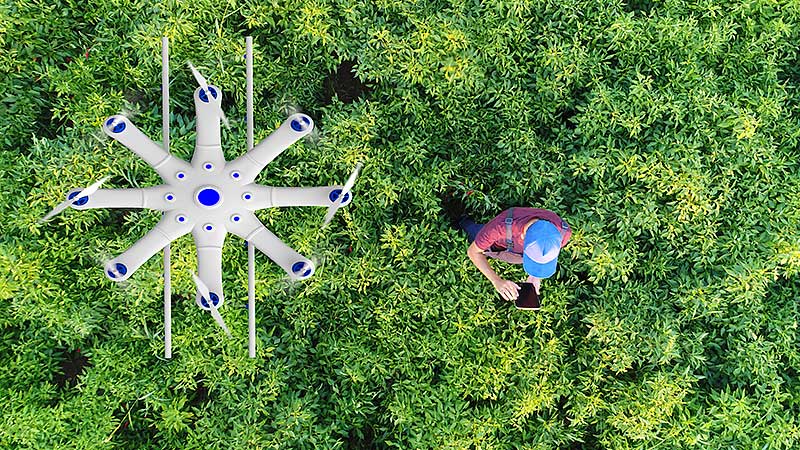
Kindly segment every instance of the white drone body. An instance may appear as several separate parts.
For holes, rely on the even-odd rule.
[[[223,242],[228,232],[247,240],[287,272],[292,279],[305,279],[312,275],[315,268],[313,262],[290,248],[264,226],[253,212],[270,207],[293,206],[330,206],[336,203],[343,186],[300,188],[271,187],[254,184],[254,180],[267,164],[296,141],[311,132],[314,122],[305,114],[293,114],[272,134],[253,149],[233,161],[225,162],[220,141],[220,121],[216,107],[211,101],[221,102],[220,89],[209,85],[213,100],[199,87],[194,95],[197,118],[197,140],[191,164],[166,152],[139,130],[124,116],[109,117],[102,128],[104,132],[138,155],[158,172],[165,184],[143,189],[100,189],[94,194],[76,200],[72,207],[76,209],[105,208],[145,208],[165,212],[157,226],[126,251],[106,264],[106,275],[114,281],[122,281],[130,277],[141,265],[171,242],[191,231],[197,248],[199,278],[208,286],[215,307],[224,303],[221,269],[221,255]],[[196,301],[203,309],[209,309],[208,302],[198,292]],[[347,204],[351,199],[347,194],[342,204]],[[70,195],[76,196],[80,190],[73,190]]]
[[[345,186],[303,187],[274,187],[255,184],[255,180],[264,167],[295,142],[311,132],[315,124],[310,117],[301,113],[291,115],[278,129],[257,145],[252,148],[252,122],[248,122],[249,151],[232,161],[226,161],[222,152],[220,125],[222,92],[217,86],[208,86],[197,72],[201,86],[193,92],[196,111],[196,144],[191,163],[176,157],[157,144],[133,125],[129,119],[120,115],[109,117],[102,126],[104,132],[136,154],[158,172],[165,184],[141,189],[97,189],[103,180],[85,189],[75,189],[69,192],[67,200],[45,217],[49,218],[68,205],[75,209],[110,208],[145,208],[164,212],[160,222],[126,251],[105,264],[105,273],[111,280],[119,282],[127,279],[150,258],[180,237],[191,232],[196,246],[198,277],[194,277],[197,287],[196,304],[209,312],[224,330],[229,332],[217,310],[224,302],[221,267],[222,248],[227,232],[240,237],[265,254],[285,271],[292,280],[300,280],[310,278],[316,269],[314,263],[288,246],[262,224],[254,212],[265,208],[299,206],[329,207],[327,219],[340,207],[349,204],[352,198],[350,193],[358,168]],[[165,338],[167,358],[171,357],[169,290],[165,271]],[[248,116],[252,121],[252,55],[248,53]],[[251,358],[255,355],[254,315],[251,306]],[[252,267],[251,263],[250,302],[252,307]],[[252,42],[248,37],[248,51]],[[166,62],[166,40],[164,50]]]

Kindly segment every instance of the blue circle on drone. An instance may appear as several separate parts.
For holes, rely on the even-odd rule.
[[[216,205],[220,201],[221,197],[217,190],[211,188],[207,188],[200,191],[197,197],[198,201],[203,205],[209,207]]]
[[[297,262],[293,264],[292,269],[293,273],[297,274],[298,273],[306,267],[306,263],[301,261],[302,262]]]
[[[125,122],[124,121],[120,121],[110,130],[114,133],[119,133],[125,130],[126,126]],[[115,119],[112,117],[107,120],[106,125],[110,127],[114,122]]]
[[[201,88],[199,93],[199,97],[203,102],[208,103],[209,101],[208,97],[205,90]],[[208,88],[212,95],[216,100],[217,96],[217,92],[214,88],[209,86]]]
[[[291,123],[291,127],[294,131],[299,132],[306,130],[311,123],[309,118],[305,116],[302,116],[301,119],[294,119]]]
[[[115,266],[115,270],[122,276],[126,275],[128,270],[126,266],[124,264],[120,263],[116,263]],[[110,278],[117,278],[116,274],[109,270],[107,273],[108,274]]]
[[[217,294],[212,292],[210,292],[210,296],[213,304],[214,306],[218,306],[219,302],[219,298]],[[206,298],[201,296],[201,303],[204,308],[209,308],[209,304]]]
[[[341,189],[335,189],[329,194],[329,198],[331,202],[336,202],[340,195],[342,191]],[[349,200],[350,196],[350,192],[346,193],[343,199],[342,203],[345,203]]]
[[[74,205],[81,206],[87,203],[88,201],[88,196],[84,196],[73,202]],[[77,196],[80,192],[76,191],[69,194],[68,199],[72,199]]]

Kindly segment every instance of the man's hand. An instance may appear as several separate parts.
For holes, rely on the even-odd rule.
[[[508,301],[515,301],[518,297],[518,292],[520,288],[517,284],[511,281],[502,279],[498,279],[497,281],[493,283],[494,287],[501,296],[503,298]]]
[[[526,281],[529,283],[532,283],[535,289],[536,294],[539,295],[540,293],[540,289],[541,279],[536,277],[531,276],[530,275]]]

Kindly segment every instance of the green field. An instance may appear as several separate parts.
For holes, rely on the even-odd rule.
[[[785,0],[529,0],[429,0],[111,1],[7,0],[0,7],[0,449],[116,448],[123,449],[800,449],[800,277],[800,64],[800,2]],[[126,110],[139,128],[157,142],[161,136],[161,36],[171,40],[172,153],[189,160],[195,142],[192,63],[223,92],[231,130],[223,129],[223,147],[228,160],[246,152],[244,36],[255,38],[256,142],[266,137],[294,110],[313,117],[318,131],[281,154],[256,181],[282,187],[342,184],[358,161],[365,162],[351,203],[321,232],[324,208],[270,209],[258,215],[288,245],[320,261],[313,279],[289,285],[282,270],[259,252],[256,258],[258,358],[247,358],[247,253],[239,238],[227,239],[222,260],[227,301],[220,311],[234,335],[230,339],[194,301],[195,247],[190,235],[172,245],[174,358],[164,360],[161,256],[152,257],[126,284],[107,280],[101,262],[122,253],[156,224],[161,214],[147,210],[67,210],[46,225],[37,222],[71,190],[110,174],[106,188],[144,187],[162,184],[158,175],[135,155],[99,132],[104,117]],[[543,281],[543,310],[525,313],[504,302],[467,258],[465,234],[450,228],[439,199],[448,191],[465,202],[474,218],[487,221],[509,206],[543,207],[559,213],[575,230],[553,278]],[[521,266],[493,265],[507,279],[523,281]]]

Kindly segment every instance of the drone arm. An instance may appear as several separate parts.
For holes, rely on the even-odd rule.
[[[275,207],[304,206],[312,206],[329,207],[335,202],[344,186],[301,187],[274,187],[255,185],[252,190],[253,200],[247,205],[253,210],[257,210]],[[351,197],[347,196],[346,201],[342,203],[345,205],[349,203]]]
[[[193,226],[189,220],[182,223],[177,220],[179,213],[172,211],[164,214],[163,218],[155,227],[121,255],[105,263],[106,275],[114,281],[122,281],[128,278],[151,257],[172,241],[190,232]]]
[[[133,123],[125,117],[121,115],[116,115],[107,119],[102,128],[105,133],[122,144],[140,157],[148,164],[156,170],[163,180],[172,179],[180,170],[186,170],[190,167],[186,162],[174,157],[159,146],[133,125]]]
[[[93,194],[88,196],[85,204],[71,204],[72,208],[80,210],[99,208],[141,208],[164,211],[172,209],[172,205],[166,198],[169,188],[166,186],[158,186],[154,187],[141,189],[100,189]],[[70,192],[80,192],[80,189],[76,189]]]
[[[197,88],[194,93],[194,101],[196,112],[196,145],[192,160],[193,165],[203,164],[209,162],[219,167],[223,165],[225,161],[221,147],[220,113],[222,94],[221,90],[215,86],[209,86],[209,90],[217,94],[209,96],[201,87]]]
[[[309,134],[313,130],[314,124],[310,117],[304,114],[299,113],[292,115],[275,131],[251,150],[226,166],[226,169],[235,170],[241,173],[243,183],[251,183],[262,170],[268,164],[299,139]]]
[[[211,231],[208,231],[202,227],[196,227],[193,232],[193,236],[197,251],[197,256],[198,276],[207,287],[210,293],[215,294],[220,298],[217,307],[221,306],[224,299],[223,294],[221,269],[222,259],[222,248],[226,233],[225,229],[218,226]],[[196,302],[202,307],[201,300],[202,294],[198,291],[196,295]]]
[[[230,226],[229,231],[251,243],[283,269],[293,279],[304,279],[310,277],[315,269],[314,262],[304,257],[284,243],[263,225],[253,213],[242,214],[239,222]]]

